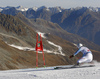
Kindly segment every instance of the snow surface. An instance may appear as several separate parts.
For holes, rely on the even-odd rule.
[[[100,64],[99,63],[94,65],[97,65],[94,67],[78,68],[68,69],[64,69],[54,70],[54,67],[39,68],[38,69],[34,68],[24,69],[14,70],[0,71],[0,79],[100,79]]]

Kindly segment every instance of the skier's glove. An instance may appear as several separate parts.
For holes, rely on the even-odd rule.
[[[71,55],[71,56],[68,57],[70,58],[75,57],[73,56],[75,55]]]

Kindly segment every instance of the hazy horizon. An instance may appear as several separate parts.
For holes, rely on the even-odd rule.
[[[65,8],[69,8],[82,7],[100,7],[99,2],[100,4],[100,1],[98,0],[58,0],[60,1],[56,0],[12,0],[14,1],[10,0],[0,0],[0,7],[13,6],[14,7],[21,6],[30,8],[33,7],[39,7],[43,6],[50,7],[55,7],[59,6]]]

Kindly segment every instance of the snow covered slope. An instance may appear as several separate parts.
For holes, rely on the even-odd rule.
[[[0,79],[100,79],[100,64],[97,63],[95,67],[80,68],[72,69],[64,69],[56,70],[52,69],[55,67],[37,68],[39,69],[26,69],[14,70],[4,71],[0,71]]]

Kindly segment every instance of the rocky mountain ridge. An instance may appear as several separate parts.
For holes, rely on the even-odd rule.
[[[1,6],[1,13],[15,16],[16,15],[20,12],[26,17],[29,19],[38,19],[38,18],[53,22],[54,23],[56,23],[60,25],[61,27],[62,28],[67,31],[71,33],[72,33],[76,34],[93,42],[96,44],[100,45],[100,42],[97,40],[100,40],[100,27],[99,29],[100,25],[99,27],[100,19],[99,20],[100,15],[100,9],[99,7],[93,8],[95,7],[88,7],[90,8],[85,7],[81,7],[66,9],[59,7],[54,7],[48,8],[44,6],[37,8],[35,6],[35,11],[34,8],[23,8],[22,6],[16,7],[8,7],[10,6],[3,8]]]

